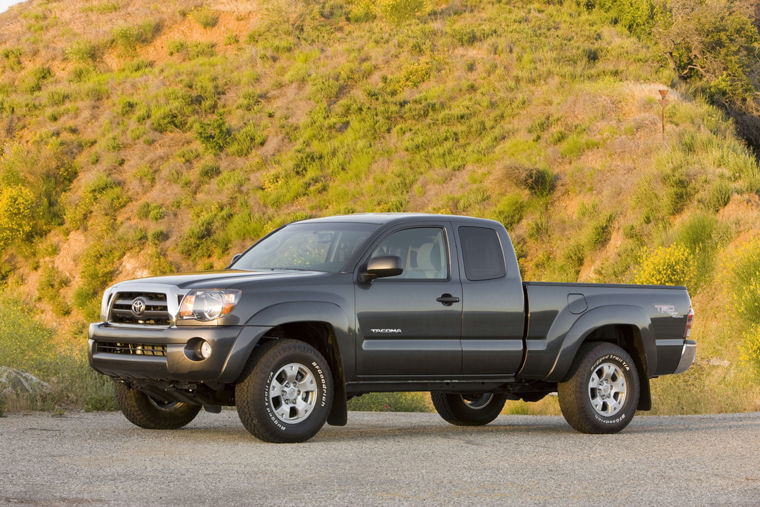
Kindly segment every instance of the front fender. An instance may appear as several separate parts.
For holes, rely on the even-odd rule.
[[[234,383],[242,372],[249,357],[260,340],[271,329],[282,324],[310,321],[329,323],[333,328],[335,333],[345,370],[353,372],[353,365],[354,355],[345,351],[352,351],[349,324],[344,311],[336,304],[316,301],[278,303],[265,308],[255,314],[247,321],[227,358],[223,371],[222,381],[226,383]]]
[[[595,308],[585,313],[575,321],[564,337],[558,354],[546,380],[552,382],[562,381],[568,373],[579,349],[585,340],[592,332],[605,326],[626,325],[634,327],[638,332],[634,334],[635,343],[631,344],[638,350],[643,352],[642,365],[644,369],[642,377],[648,379],[648,370],[657,366],[657,356],[656,345],[650,317],[641,307],[629,305],[609,305]]]

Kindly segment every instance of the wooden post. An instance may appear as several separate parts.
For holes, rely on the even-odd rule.
[[[658,90],[661,96],[660,102],[662,110],[661,114],[662,136],[664,140],[665,132],[665,117],[666,97],[669,91],[666,89],[662,90]]]

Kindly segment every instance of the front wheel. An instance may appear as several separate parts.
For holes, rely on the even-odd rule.
[[[490,423],[499,415],[506,401],[506,394],[487,393],[465,394],[453,393],[431,392],[431,399],[436,410],[443,419],[452,424],[463,426],[478,426]]]
[[[129,387],[123,383],[117,381],[114,386],[117,404],[124,416],[131,422],[140,427],[148,429],[178,429],[190,423],[199,413],[201,406],[180,402],[163,402],[143,392]]]
[[[558,384],[558,394],[561,411],[567,422],[578,431],[585,433],[617,433],[628,425],[633,417],[639,400],[640,390],[639,378],[636,367],[630,355],[618,346],[604,342],[584,344],[578,352],[568,380]]]
[[[329,414],[333,400],[333,381],[328,363],[316,349],[304,342],[288,339],[270,341],[262,345],[254,352],[243,375],[243,380],[236,385],[235,396],[238,413],[242,423],[251,434],[263,441],[280,443],[289,442],[302,442],[309,439],[321,429]]]

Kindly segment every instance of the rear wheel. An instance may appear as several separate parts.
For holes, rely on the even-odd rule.
[[[506,394],[484,393],[467,394],[432,392],[431,397],[435,409],[442,418],[451,424],[463,426],[471,426],[484,425],[493,421],[501,412],[506,401]]]
[[[613,344],[604,342],[583,344],[579,351],[568,380],[558,384],[559,403],[564,417],[573,428],[584,433],[616,433],[626,427],[633,418],[639,400],[640,390],[639,379],[636,367],[630,355],[621,348]]]
[[[261,345],[250,359],[242,380],[236,387],[235,393],[237,409],[241,421],[248,431],[259,439],[269,442],[301,442],[309,439],[321,429],[329,414],[333,399],[332,375],[328,363],[316,349],[306,343],[295,340],[277,340]]]
[[[175,429],[183,427],[192,421],[200,411],[202,406],[179,402],[164,402],[138,390],[129,387],[123,383],[117,381],[114,386],[117,404],[126,418],[135,425],[148,429]]]

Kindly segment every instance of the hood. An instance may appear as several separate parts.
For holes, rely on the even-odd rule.
[[[256,271],[236,270],[219,270],[202,272],[185,273],[155,277],[151,277],[125,281],[124,283],[162,284],[175,286],[181,288],[233,288],[253,282],[264,281],[273,281],[297,278],[309,278],[328,275],[328,273],[317,271],[283,270],[260,270]],[[112,287],[118,287],[118,283]]]

